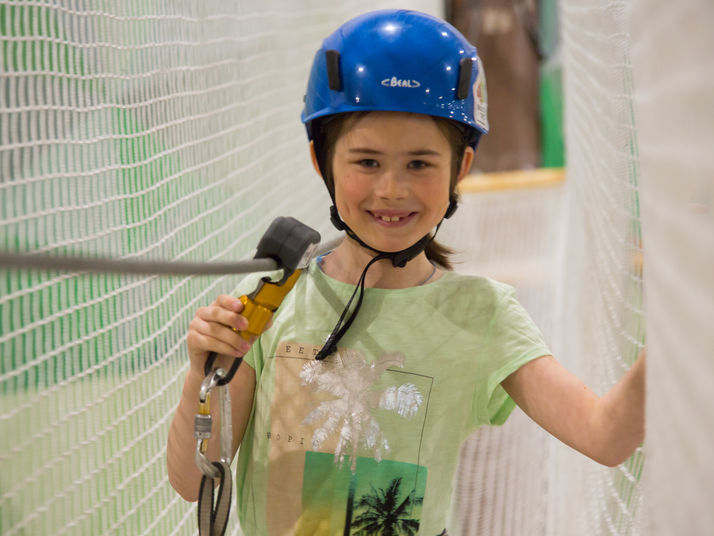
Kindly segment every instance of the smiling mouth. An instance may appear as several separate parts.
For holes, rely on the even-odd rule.
[[[405,213],[396,215],[397,214],[379,214],[369,211],[368,211],[372,217],[374,217],[377,221],[387,223],[398,223],[406,220],[411,218],[416,212]]]

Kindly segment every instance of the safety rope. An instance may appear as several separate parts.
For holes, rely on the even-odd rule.
[[[190,262],[168,261],[152,261],[129,259],[71,256],[58,256],[44,253],[0,251],[0,266],[48,271],[89,272],[146,275],[225,275],[273,271],[282,267],[274,258],[259,258],[234,262]],[[320,244],[314,254],[324,253],[335,248],[344,237],[341,236]]]

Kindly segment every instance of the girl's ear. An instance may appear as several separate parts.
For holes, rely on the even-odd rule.
[[[472,147],[467,147],[464,152],[463,159],[462,157],[461,167],[457,176],[457,183],[464,179],[468,174],[471,168],[473,161],[475,152]]]
[[[310,141],[310,143],[309,147],[312,164],[315,170],[320,177],[322,177],[322,173],[321,173],[317,158],[314,142],[315,141]]]

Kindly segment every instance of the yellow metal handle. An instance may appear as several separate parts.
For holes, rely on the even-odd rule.
[[[295,270],[282,285],[275,282],[261,280],[257,288],[249,295],[243,295],[238,299],[243,303],[244,308],[241,314],[248,319],[249,324],[247,328],[239,332],[242,338],[249,340],[253,337],[259,336],[266,328],[272,317],[273,313],[279,306],[285,297],[293,287],[302,270]]]

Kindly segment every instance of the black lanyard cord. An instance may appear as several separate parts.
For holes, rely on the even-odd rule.
[[[352,324],[355,319],[363,301],[365,285],[366,274],[369,268],[376,262],[383,259],[391,258],[391,254],[387,253],[381,253],[371,259],[365,267],[361,275],[356,287],[331,333],[326,340],[325,344],[315,357],[318,360],[323,360],[329,355],[335,352],[338,343]],[[352,312],[346,322],[342,325],[346,315],[358,291],[359,291],[359,297]]]
[[[242,362],[243,358],[242,357],[238,357],[234,359],[234,360],[230,368],[224,377],[217,381],[217,385],[222,386],[228,384],[232,379],[234,375],[237,371]],[[210,374],[213,369],[213,365],[218,354],[215,352],[210,352],[204,365],[204,370],[206,375]]]
[[[321,349],[314,358],[321,361],[336,351],[337,345],[354,321],[363,301],[366,272],[376,262],[383,259],[389,259],[394,267],[404,268],[408,262],[424,251],[427,245],[431,242],[441,226],[441,220],[437,226],[433,235],[426,235],[410,247],[396,252],[386,252],[375,249],[363,241],[340,219],[335,204],[331,208],[331,219],[335,227],[346,232],[348,236],[364,247],[378,254],[368,262],[363,271],[356,287],[337,323]],[[353,300],[359,290],[359,297],[354,309],[344,325],[342,324]]]

